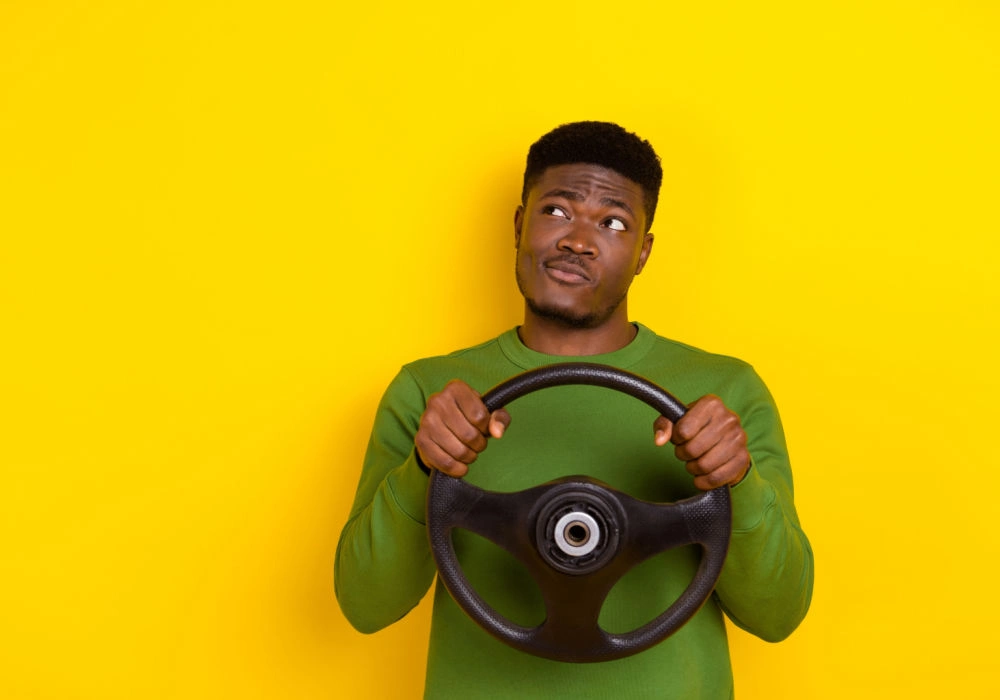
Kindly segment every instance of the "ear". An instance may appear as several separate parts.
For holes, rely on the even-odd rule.
[[[640,252],[638,264],[636,268],[635,275],[639,275],[645,266],[651,252],[654,240],[654,235],[651,233],[646,233],[644,236]]]
[[[515,249],[519,246],[523,222],[524,210],[524,205],[518,205],[514,217]]]

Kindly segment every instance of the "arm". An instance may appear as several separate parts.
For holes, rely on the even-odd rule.
[[[674,426],[661,416],[654,425],[657,445],[673,440],[677,457],[685,462],[698,488],[707,489],[726,484],[732,485],[733,531],[726,563],[716,587],[716,594],[725,612],[737,626],[767,641],[779,641],[790,635],[806,615],[811,599],[813,580],[813,557],[810,545],[799,523],[793,500],[792,477],[783,431],[773,399],[756,374],[748,366],[732,394],[734,410],[727,408],[717,396],[706,396],[691,405],[687,414]]]
[[[733,514],[733,530],[729,553],[716,589],[722,607],[737,626],[767,641],[778,642],[791,634],[804,618],[809,608],[813,588],[814,564],[811,546],[800,525],[793,499],[792,473],[780,419],[772,397],[757,375],[752,372],[752,390],[749,399],[739,410],[747,434],[752,466],[743,480],[732,488]]]
[[[413,442],[419,419],[424,409],[425,396],[408,371],[404,368],[389,386],[379,405],[354,502],[348,521],[342,530],[335,560],[335,592],[342,611],[355,628],[366,633],[374,632],[398,620],[417,604],[429,588],[435,573],[427,539],[424,520],[427,477],[416,462]]]
[[[427,397],[405,367],[389,386],[379,406],[352,511],[341,535],[335,562],[335,592],[345,616],[359,631],[374,632],[396,621],[416,605],[429,588],[436,571],[429,549],[425,525],[425,505],[428,467],[459,477],[467,473],[468,467],[487,446],[487,437],[501,437],[511,418],[503,408],[490,414],[474,389],[458,379],[449,382],[442,391]]]

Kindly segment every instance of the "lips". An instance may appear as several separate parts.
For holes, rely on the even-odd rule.
[[[582,284],[592,281],[586,270],[583,266],[571,261],[564,259],[556,259],[545,262],[544,267],[549,276],[557,281],[567,284]]]

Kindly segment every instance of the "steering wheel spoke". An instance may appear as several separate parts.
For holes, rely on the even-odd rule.
[[[561,585],[543,587],[547,616],[536,632],[536,643],[547,650],[556,651],[561,650],[584,654],[588,649],[599,648],[607,644],[608,634],[598,626],[598,620],[604,601],[617,579],[612,580],[607,576],[599,576],[586,579],[563,574]]]
[[[488,491],[474,486],[463,479],[448,477],[435,472],[432,476],[428,501],[433,499],[437,511],[433,526],[444,534],[455,528],[464,529],[484,537],[516,557],[537,577],[537,569],[541,566],[533,540],[526,529],[511,524],[526,522],[535,503],[551,487],[543,485],[512,493]]]

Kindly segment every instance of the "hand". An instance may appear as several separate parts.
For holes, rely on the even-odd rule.
[[[736,484],[745,476],[750,464],[746,434],[742,428],[739,417],[725,406],[718,396],[706,395],[689,406],[687,412],[675,425],[662,415],[654,423],[654,440],[659,447],[670,441],[674,443],[676,457],[685,462],[687,471],[695,476],[694,485],[701,490],[707,490],[727,484]]]
[[[442,391],[429,397],[414,440],[420,458],[427,467],[435,469],[454,477],[465,476],[469,466],[486,447],[488,437],[501,438],[512,418],[505,409],[499,409],[490,414],[480,397],[469,385],[459,380],[453,380],[446,385]]]

